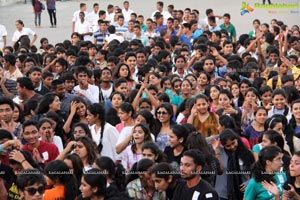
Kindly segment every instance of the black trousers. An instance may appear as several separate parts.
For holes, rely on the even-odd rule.
[[[50,20],[50,22],[53,27],[54,24],[55,26],[57,21],[56,18],[56,9],[47,9],[49,14]]]

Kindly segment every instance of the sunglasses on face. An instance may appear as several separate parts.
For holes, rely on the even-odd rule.
[[[157,112],[157,115],[165,115],[169,113],[165,112],[159,112],[161,111]]]
[[[45,187],[43,186],[41,186],[37,188],[32,187],[25,189],[24,190],[28,192],[28,194],[32,196],[36,194],[37,191],[39,194],[44,194],[45,190]]]

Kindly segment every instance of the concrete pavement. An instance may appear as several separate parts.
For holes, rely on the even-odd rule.
[[[235,26],[237,30],[237,34],[248,33],[252,28],[252,20],[258,18],[262,22],[270,23],[271,19],[276,18],[285,22],[290,26],[294,24],[299,24],[300,2],[299,0],[272,0],[272,3],[280,6],[266,7],[261,7],[261,0],[188,0],[184,1],[180,0],[164,0],[166,10],[168,4],[173,4],[175,8],[184,10],[187,7],[200,10],[200,18],[205,17],[205,10],[208,8],[213,8],[216,15],[222,15],[225,13],[230,13],[232,17],[232,22]],[[20,19],[24,21],[26,27],[32,28],[38,35],[38,39],[36,44],[39,48],[39,41],[43,36],[49,39],[50,43],[54,44],[70,38],[71,30],[71,23],[73,12],[79,9],[79,1],[57,1],[57,28],[50,28],[49,16],[46,10],[42,12],[42,25],[39,29],[34,27],[34,15],[32,11],[32,7],[28,0],[27,0],[27,4],[21,3],[17,3],[0,7],[0,23],[6,26],[8,33],[8,45],[11,44],[12,35],[15,30],[15,20]],[[144,14],[145,19],[151,16],[151,13],[156,10],[156,0],[129,0],[130,4],[130,9],[134,10],[137,14]],[[98,1],[87,0],[83,1],[87,4],[88,11],[92,11],[92,6],[94,2],[98,2],[100,6],[100,9],[106,10],[107,5],[110,4],[117,5],[122,8],[122,4],[123,0],[106,0]],[[249,4],[250,7],[254,8],[254,11],[241,15],[242,2]],[[291,6],[285,6],[281,4],[289,5]],[[290,5],[294,3],[294,7]]]

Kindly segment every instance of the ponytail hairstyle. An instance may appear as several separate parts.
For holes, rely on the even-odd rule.
[[[252,174],[256,182],[259,182],[266,181],[270,183],[272,180],[274,183],[274,173],[266,173],[266,168],[265,170],[267,160],[272,161],[278,154],[282,153],[281,149],[278,147],[273,145],[265,147],[261,150],[258,156],[258,160],[257,161],[254,165],[252,169]]]
[[[102,142],[104,131],[104,127],[106,122],[105,115],[106,115],[104,107],[99,103],[93,103],[93,104],[87,107],[87,110],[93,115],[98,118],[99,121],[100,119],[101,124],[100,141],[97,147],[98,153],[99,151],[100,155],[103,148],[103,146]]]
[[[77,186],[77,182],[75,176],[71,173],[70,172],[68,167],[63,160],[54,160],[47,164],[45,168],[45,175],[53,181],[53,182],[63,184],[65,189],[65,196],[64,194],[65,199],[75,199],[76,197],[76,192],[78,188]]]
[[[107,179],[105,175],[103,175],[101,170],[93,168],[83,175],[83,179],[91,186],[91,188],[97,187],[97,191],[95,192],[93,192],[92,196],[103,197],[107,196],[106,195],[107,187]]]
[[[188,136],[188,132],[185,127],[181,126],[183,125],[176,124],[171,128],[172,130],[172,131],[176,136],[178,140],[181,138],[183,139],[183,142],[180,144],[185,147],[185,143]]]
[[[94,163],[98,166],[101,171],[105,171],[107,173],[102,173],[106,175],[106,177],[112,179],[116,184],[119,191],[123,191],[126,189],[125,180],[126,176],[125,175],[125,171],[124,167],[120,164],[115,165],[115,164],[111,158],[104,156],[100,156],[102,157],[97,158]]]

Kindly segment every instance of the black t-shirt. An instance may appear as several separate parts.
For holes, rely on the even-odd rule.
[[[202,178],[199,183],[194,187],[190,188],[188,188],[186,183],[182,183],[177,186],[175,191],[173,195],[173,200],[214,200],[218,200],[219,198],[217,193],[211,185],[204,180]]]
[[[174,170],[179,170],[180,162],[181,162],[181,158],[183,155],[183,154],[186,150],[186,148],[184,148],[182,152],[180,152],[182,153],[176,156],[174,154],[173,148],[172,148],[169,146],[167,146],[164,151],[164,154],[167,156],[168,160],[168,164],[169,162],[172,166]]]

